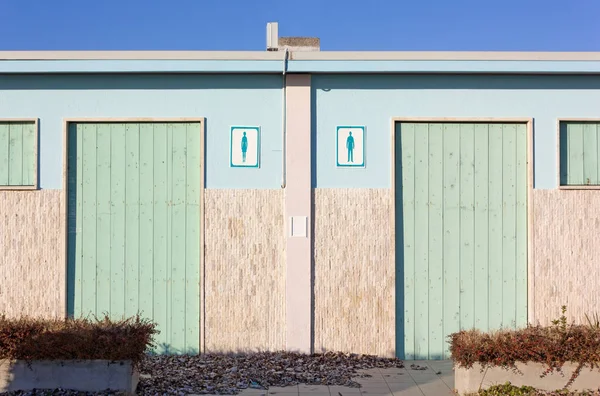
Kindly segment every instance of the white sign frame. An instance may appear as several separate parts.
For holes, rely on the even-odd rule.
[[[236,125],[230,127],[230,148],[229,152],[230,166],[232,168],[260,168],[261,135],[261,130],[260,126],[240,126]],[[246,164],[244,164],[238,160],[234,154],[234,144],[239,144],[238,138],[234,143],[234,134],[236,131],[245,132],[245,133],[254,132],[256,135],[256,145],[255,160]]]
[[[336,129],[335,150],[336,154],[336,167],[345,168],[365,168],[365,158],[366,154],[365,145],[366,128],[364,125],[360,126],[356,125],[352,126],[346,125],[341,126],[337,126]],[[345,155],[340,152],[340,145],[345,146],[346,143],[340,142],[340,130],[347,130],[351,128],[355,135],[353,136],[357,136],[356,132],[360,131],[360,158],[363,160],[359,163],[348,163],[348,161],[344,161],[340,164],[340,154]],[[352,156],[356,155],[353,151]]]

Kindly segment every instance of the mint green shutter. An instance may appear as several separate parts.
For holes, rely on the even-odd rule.
[[[4,121],[0,123],[0,187],[35,187],[37,168],[37,125],[35,122],[23,121]]]

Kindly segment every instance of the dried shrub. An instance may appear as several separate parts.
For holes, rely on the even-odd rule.
[[[571,362],[579,364],[565,387],[569,387],[579,374],[582,368],[587,366],[592,369],[600,367],[600,326],[595,326],[593,322],[586,325],[567,324],[565,313],[567,308],[563,306],[561,318],[553,321],[551,326],[539,326],[528,325],[525,329],[513,330],[506,330],[489,333],[484,333],[476,330],[462,331],[450,335],[450,349],[452,359],[459,365],[466,368],[471,368],[477,362],[484,368],[492,366],[498,366],[518,371],[515,362],[535,362],[544,364],[547,368],[542,375],[542,378],[553,371],[560,371],[565,362]]]
[[[140,363],[147,349],[153,346],[153,335],[157,333],[156,324],[137,316],[117,321],[109,319],[106,315],[101,319],[40,319],[25,317],[17,319],[9,319],[0,314],[0,359],[16,359],[30,362],[34,360],[107,360],[111,361],[130,360],[136,366]]]

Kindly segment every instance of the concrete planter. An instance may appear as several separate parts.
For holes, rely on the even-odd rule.
[[[106,390],[119,391],[134,394],[139,381],[139,373],[134,370],[130,361],[109,362],[105,360],[71,361],[34,361],[29,365],[24,361],[18,361],[0,360],[0,392],[21,390],[46,389],[54,389],[58,388],[92,392],[98,392]]]
[[[547,391],[552,391],[564,388],[578,364],[568,362],[563,365],[561,374],[554,371],[543,378],[539,378],[546,368],[543,364],[530,362],[526,363],[522,362],[517,362],[516,366],[522,374],[517,373],[500,367],[492,367],[482,370],[480,364],[474,364],[471,369],[455,366],[455,388],[459,395],[476,392],[480,389],[486,389],[493,385],[502,384],[509,382],[516,386],[531,386],[535,388]],[[597,369],[593,371],[588,367],[584,367],[575,381],[569,388],[573,391],[596,390],[600,387],[600,371]]]

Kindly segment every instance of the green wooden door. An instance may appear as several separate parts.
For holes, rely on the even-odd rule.
[[[68,310],[75,317],[108,313],[113,319],[140,314],[157,322],[160,332],[155,339],[158,353],[199,352],[200,303],[199,298],[201,191],[202,160],[200,123],[71,123],[68,132]]]
[[[462,329],[476,328],[486,330],[524,326],[527,320],[527,143],[526,124],[470,123],[397,123],[395,132],[396,140],[395,154],[397,272],[397,350],[400,357],[407,359],[444,359],[449,357],[447,335]]]

